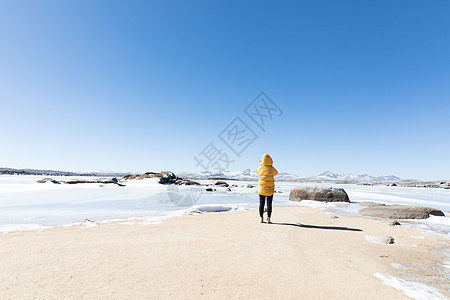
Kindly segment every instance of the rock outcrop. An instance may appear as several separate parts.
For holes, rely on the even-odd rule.
[[[134,180],[132,179],[140,180],[148,178],[158,178],[160,179],[159,183],[164,184],[170,184],[175,183],[177,179],[181,179],[176,176],[173,172],[165,171],[161,171],[163,172],[147,172],[143,174],[131,175],[127,175],[122,178],[125,180]]]
[[[51,178],[44,178],[39,180],[38,179],[37,183],[45,183],[50,182],[56,184],[61,184],[60,182]]]
[[[75,179],[71,180],[63,181],[63,183],[68,184],[76,184],[87,183],[106,184],[115,184],[121,186],[126,186],[120,183],[119,183],[118,179],[114,177],[115,178],[109,179],[94,179],[90,180],[80,179]]]
[[[102,178],[98,179],[71,179],[63,181],[58,181],[51,178],[45,178],[37,181],[38,183],[42,183],[51,182],[55,184],[62,184],[60,183],[67,184],[82,184],[86,183],[103,184],[115,184],[121,186],[126,186],[120,183],[116,177],[109,179]]]
[[[437,216],[445,216],[443,212],[437,209],[428,207],[413,206],[403,205],[386,205],[384,206],[377,206],[367,207],[360,210],[359,211],[360,214],[367,216],[383,218],[394,219],[424,219],[428,218],[432,215]]]
[[[174,183],[177,185],[200,185],[200,183],[196,182],[191,180],[178,178]]]
[[[351,202],[347,194],[344,189],[340,188],[329,187],[315,186],[306,186],[304,187],[300,187],[292,189],[289,195],[289,200],[294,201],[308,200],[312,200],[324,202]]]

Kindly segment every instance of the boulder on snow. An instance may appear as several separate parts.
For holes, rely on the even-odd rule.
[[[39,180],[38,179],[37,183],[45,183],[50,182],[56,184],[60,184],[60,182],[51,178],[44,178]]]
[[[387,235],[382,235],[384,236],[379,236],[374,238],[374,241],[378,243],[385,244],[394,244],[395,242],[395,241],[392,237]]]
[[[174,182],[178,179],[176,175],[172,172],[161,172],[157,174],[160,179],[159,182],[161,184],[167,184],[176,183]]]
[[[152,178],[159,177],[156,175],[160,173],[154,172],[147,172],[142,174],[129,175],[125,175],[123,178],[125,180],[131,180],[135,179],[136,180],[140,180],[148,178]]]
[[[227,187],[230,185],[228,184],[224,181],[216,181],[215,184],[216,186]]]
[[[379,223],[390,226],[397,226],[401,225],[398,221],[394,220],[383,220]]]
[[[217,191],[215,189],[209,187],[204,190],[206,191],[210,191],[208,192]]]
[[[432,208],[428,207],[412,206],[404,205],[388,205],[384,206],[377,206],[367,207],[360,210],[359,211],[360,214],[367,216],[383,218],[394,219],[424,219],[428,218],[432,215],[439,216],[445,216],[443,212],[437,209]]]
[[[304,187],[300,187],[292,189],[289,195],[289,200],[294,201],[308,200],[312,200],[326,202],[351,202],[347,194],[344,189],[340,188],[329,187],[315,186],[306,186]]]
[[[159,183],[163,184],[167,184],[167,183],[171,184],[176,182],[179,178],[172,172],[168,171],[163,171],[159,172],[147,172],[143,174],[131,175],[126,175],[122,178],[125,180],[134,180],[132,179],[140,180],[148,178],[158,178],[160,179]]]
[[[200,185],[200,183],[186,179],[183,179],[179,178],[173,182],[177,185]]]

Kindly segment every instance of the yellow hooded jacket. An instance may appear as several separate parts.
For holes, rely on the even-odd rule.
[[[260,162],[260,166],[256,172],[259,176],[258,191],[260,195],[269,196],[273,195],[275,187],[274,178],[279,172],[272,166],[273,162],[272,158],[268,154],[264,154]]]

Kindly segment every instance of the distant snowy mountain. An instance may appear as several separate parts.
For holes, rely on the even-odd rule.
[[[335,182],[347,182],[356,183],[363,182],[361,183],[372,182],[392,182],[401,180],[400,178],[392,175],[375,177],[367,174],[360,175],[346,174],[337,174],[330,171],[327,171],[316,176],[303,178],[294,174],[286,173],[280,173],[274,178],[278,181],[293,181],[306,182],[311,181],[326,182],[330,181]],[[195,179],[199,180],[204,179],[218,179],[241,180],[250,180],[254,181],[258,180],[258,176],[255,171],[248,169],[241,171],[206,172],[176,172],[177,176],[184,178]]]
[[[309,177],[309,179],[330,180],[334,180],[355,181],[396,181],[401,180],[400,178],[393,175],[383,176],[379,176],[377,177],[368,175],[368,174],[357,175],[351,174],[337,174],[330,171],[325,171],[327,172],[322,173],[317,176]]]
[[[255,171],[248,169],[241,171],[233,171],[211,172],[205,172],[207,171],[199,172],[176,172],[177,176],[182,178],[197,179],[197,180],[204,179],[216,179],[223,178],[221,179],[244,180],[257,180],[258,177]]]
[[[197,180],[202,179],[225,179],[234,180],[257,181],[259,177],[258,176],[255,171],[249,170],[251,169],[247,169],[242,171],[234,171],[212,172],[197,172],[193,173],[187,172],[177,172],[176,175],[182,178],[197,179]],[[302,179],[294,174],[286,173],[280,173],[276,176],[276,180],[281,181],[298,181]]]

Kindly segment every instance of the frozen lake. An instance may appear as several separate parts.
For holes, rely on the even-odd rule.
[[[153,222],[172,216],[187,214],[194,209],[207,210],[209,206],[213,210],[221,208],[243,209],[256,208],[258,203],[258,196],[256,188],[247,188],[248,183],[257,186],[257,182],[227,181],[231,185],[238,185],[230,192],[221,187],[216,187],[216,192],[205,192],[204,187],[165,185],[159,184],[157,179],[135,180],[126,183],[126,188],[111,184],[79,184],[73,185],[36,182],[46,176],[23,176],[1,175],[0,180],[0,231],[29,230],[37,229],[50,225],[64,225],[82,222],[87,219],[99,222],[110,220],[136,218],[145,218]],[[296,186],[312,184],[285,182],[276,182],[276,190],[280,192],[274,195],[274,206],[296,206],[301,205],[318,207],[327,212],[355,215],[361,207],[358,203],[364,201],[371,201],[389,204],[407,204],[434,207],[446,212],[446,217],[432,217],[426,220],[412,222],[425,229],[437,230],[442,229],[450,231],[449,213],[450,209],[450,190],[440,189],[353,185],[332,185],[344,188],[353,203],[323,203],[312,201],[293,202],[288,200],[290,190]],[[66,181],[70,177],[54,178]],[[202,179],[201,183],[214,183]],[[329,186],[333,184],[318,184]]]

